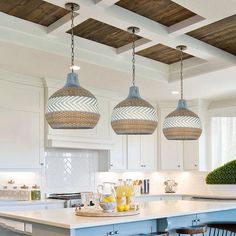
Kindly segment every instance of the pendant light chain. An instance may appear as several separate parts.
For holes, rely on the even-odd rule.
[[[181,57],[180,55],[181,59],[181,69],[180,73],[181,79],[181,99],[183,99],[183,51],[181,47]]]
[[[133,75],[133,79],[132,83],[134,87],[135,85],[135,29],[133,28],[132,34],[133,32],[133,36],[132,39],[133,37],[132,46],[132,65]]]
[[[71,9],[71,64],[72,74],[74,71],[74,7],[72,4]]]

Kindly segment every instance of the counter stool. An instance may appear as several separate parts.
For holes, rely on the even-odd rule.
[[[180,236],[182,234],[190,234],[188,235],[202,234],[204,236],[204,233],[207,232],[207,225],[203,224],[204,225],[199,225],[187,227],[180,228],[176,229],[176,233],[180,234],[178,235]]]
[[[229,235],[232,236],[236,236],[236,223],[228,222],[230,223],[224,222],[222,223],[212,223],[208,225],[209,229],[209,236],[216,236],[214,235],[221,236],[225,236]]]

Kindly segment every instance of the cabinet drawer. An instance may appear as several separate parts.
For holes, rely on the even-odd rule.
[[[76,233],[75,235],[78,236],[105,236],[109,235],[110,232],[113,232],[113,225],[108,225],[104,226],[94,227],[78,229],[77,228]]]

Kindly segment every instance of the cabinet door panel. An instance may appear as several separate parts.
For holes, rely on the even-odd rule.
[[[197,170],[199,167],[199,148],[199,142],[196,140],[192,141],[184,141],[184,151],[183,155],[184,163],[184,169],[187,170]]]
[[[141,136],[139,135],[129,135],[127,138],[127,142],[128,164],[128,169],[131,170],[137,170],[141,169]]]
[[[126,137],[124,136],[113,134],[116,135],[113,140],[115,144],[113,148],[110,151],[110,170],[125,170],[127,165],[126,156],[127,158],[126,151]]]
[[[183,159],[183,141],[181,141],[167,140],[162,131],[161,129],[161,137],[160,148],[161,150],[160,154],[161,170],[180,170],[184,167],[182,167]],[[161,109],[161,119],[160,126],[162,130],[164,120],[167,115],[174,110],[171,108],[165,108]]]
[[[157,168],[157,164],[156,159],[157,161],[156,144],[156,131],[154,134],[150,135],[141,136],[141,165],[142,169],[149,170],[156,170]]]
[[[0,138],[0,162],[1,160],[0,168],[39,168],[40,166],[40,113],[34,112],[29,112],[13,110],[1,108],[0,111],[0,131],[1,129]]]
[[[107,226],[94,227],[88,228],[84,228],[76,230],[76,236],[105,236],[109,235],[110,232],[113,232],[113,225],[105,225]]]
[[[115,235],[125,236],[129,236],[135,234],[145,234],[150,233],[158,231],[157,230],[156,220],[152,220],[148,221],[145,221],[129,223],[118,224],[114,225],[114,232],[118,233]]]

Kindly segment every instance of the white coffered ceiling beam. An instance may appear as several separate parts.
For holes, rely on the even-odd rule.
[[[115,4],[115,3],[119,1],[120,0],[94,0],[95,4],[102,4],[107,6],[111,6]]]
[[[67,57],[70,58],[70,35],[66,34],[52,37],[51,35],[47,33],[47,27],[45,27],[26,21],[20,19],[16,21],[14,17],[0,12],[0,29],[1,33],[0,38],[0,42],[6,42],[47,52]],[[127,73],[131,73],[131,55],[123,55],[117,56],[116,50],[111,47],[78,37],[75,37],[75,59],[102,66],[126,72]],[[168,81],[169,67],[168,65],[155,61],[150,61],[149,59],[142,57],[137,57],[136,59],[137,71],[138,75],[144,78],[158,80]],[[69,65],[70,60],[68,60],[68,69]]]
[[[71,15],[70,13],[66,15],[58,20],[54,23],[47,27],[47,32],[51,34],[63,34],[68,31],[71,27]],[[76,25],[80,24],[85,21],[91,17],[87,14],[88,15],[79,14],[75,14],[74,23]]]
[[[180,35],[185,34],[196,29],[206,25],[209,23],[209,20],[206,19],[200,16],[197,15],[180,22],[173,25],[168,28],[169,33],[175,36],[179,36]]]
[[[187,35],[182,35],[178,37],[173,37],[175,36],[169,34],[168,28],[156,22],[117,6],[115,5],[108,7],[97,6],[92,0],[78,0],[82,10],[88,12],[93,15],[94,19],[104,22],[118,28],[125,30],[130,26],[133,25],[139,26],[141,30],[138,35],[154,42],[160,43],[161,42],[166,45],[170,47],[175,48],[177,45],[184,44],[188,46],[188,50],[186,52],[196,57],[206,60],[216,57],[226,61],[232,62],[236,62],[235,56],[222,50],[195,39]],[[61,0],[57,0],[56,3],[60,2],[60,3],[64,2]],[[54,0],[49,1],[55,4]]]
[[[138,40],[136,40],[135,45],[135,51],[137,52],[150,47],[156,45],[157,43],[147,39],[143,38],[142,38]],[[132,43],[130,43],[128,44],[116,49],[117,53],[117,54],[130,53],[132,50]]]
[[[231,67],[235,66],[235,63],[230,63],[217,59],[216,59],[209,61],[204,61],[197,58],[189,58],[191,59],[184,60],[184,70],[183,68],[184,79],[188,79],[197,76],[220,70]],[[170,83],[180,79],[180,64],[178,63],[174,63],[170,65],[170,69],[169,80]]]

